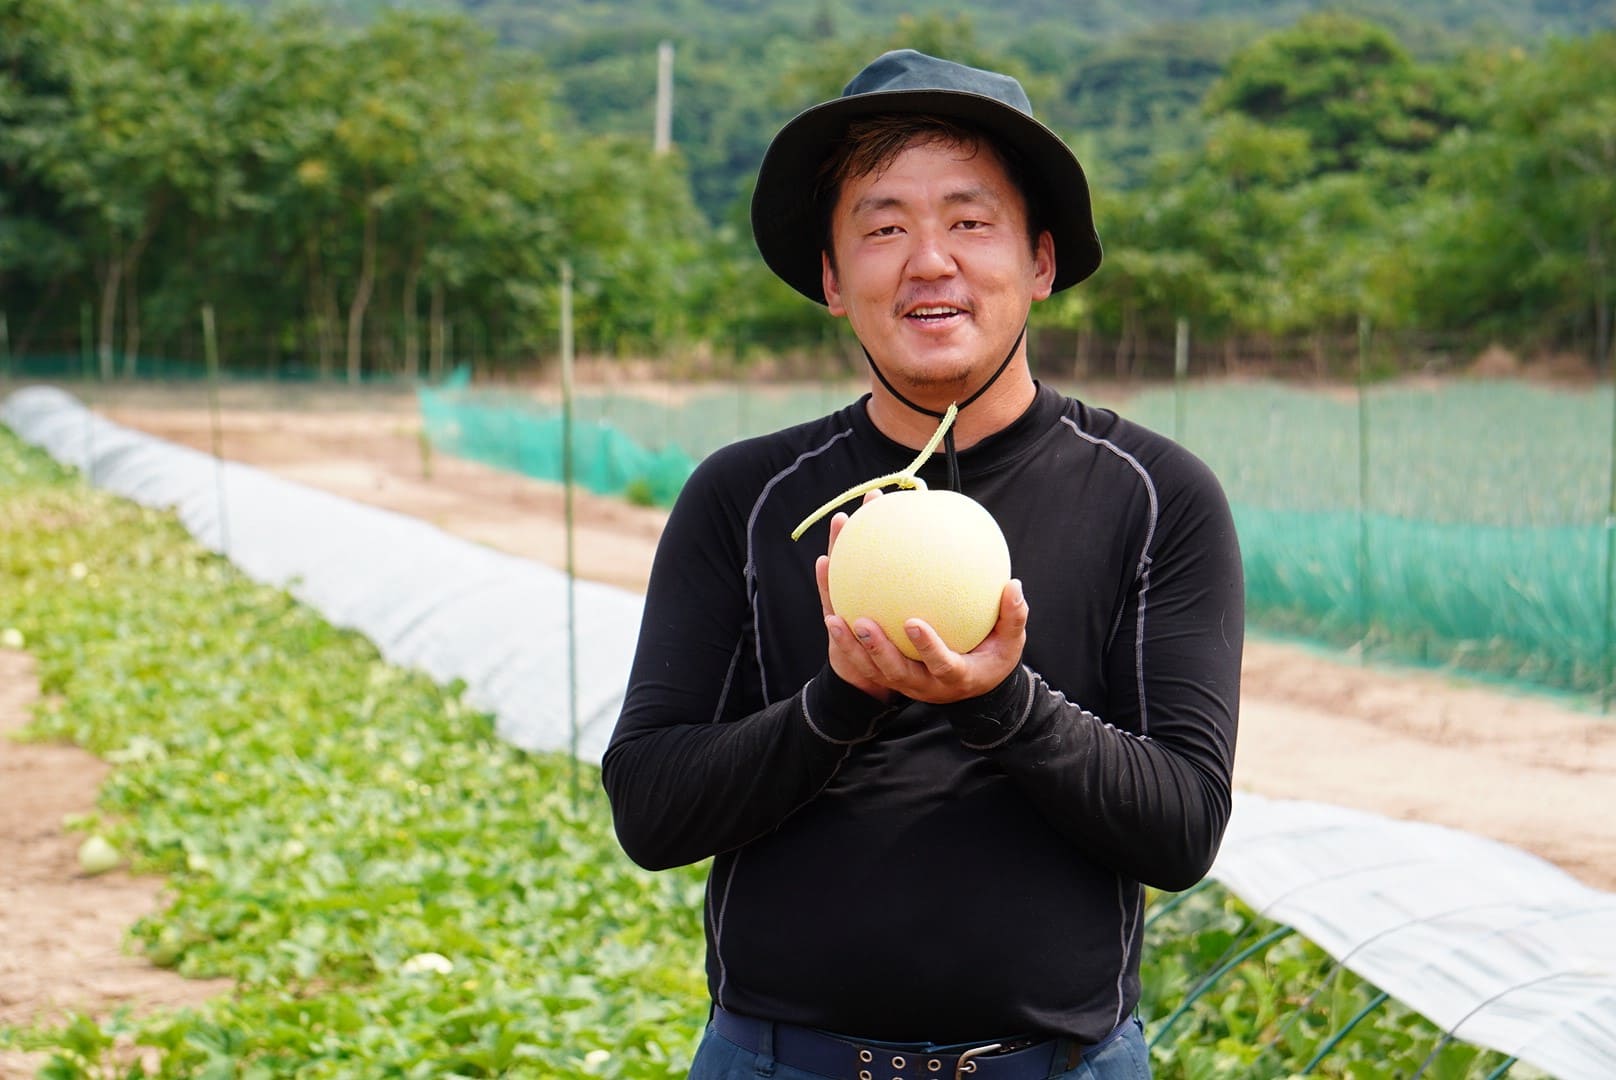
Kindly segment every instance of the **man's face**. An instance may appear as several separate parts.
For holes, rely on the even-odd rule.
[[[1021,331],[1032,302],[1049,297],[1055,267],[1052,238],[1046,231],[1030,244],[1025,201],[992,148],[928,142],[911,144],[883,171],[845,181],[831,216],[831,240],[836,256],[834,269],[828,254],[823,261],[823,284],[830,313],[845,317],[887,376],[939,397],[962,394],[999,365]]]

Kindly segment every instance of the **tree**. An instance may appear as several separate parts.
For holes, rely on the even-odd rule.
[[[97,318],[99,367],[104,378],[114,374],[115,336],[122,301],[126,364],[133,365],[139,346],[140,328],[137,280],[142,260],[167,215],[179,208],[199,207],[229,183],[229,128],[213,114],[233,67],[229,58],[246,23],[242,15],[222,9],[150,7],[127,0],[88,0],[68,6],[57,0],[38,0],[37,12],[55,31],[57,83],[31,105],[35,120],[25,128],[27,174],[53,192],[61,211],[81,221],[98,285]]]
[[[1302,18],[1295,26],[1264,37],[1232,58],[1226,73],[1207,95],[1206,106],[1210,114],[1237,113],[1266,126],[1295,128],[1306,134],[1315,157],[1310,174],[1378,169],[1394,175],[1393,165],[1403,156],[1423,154],[1465,117],[1449,82],[1416,65],[1394,36],[1380,26],[1343,14],[1325,13]]]
[[[1200,104],[1245,35],[1244,28],[1218,24],[1164,23],[1109,42],[1077,56],[1046,57],[1039,68],[1061,76],[1061,92],[1047,103],[1035,100],[1047,122],[1058,131],[1080,133],[1092,150],[1086,157],[1095,175],[1113,187],[1139,187],[1148,181],[1152,165],[1166,155],[1191,151],[1203,142],[1205,129]]]
[[[69,212],[36,165],[37,148],[64,119],[69,109],[68,76],[62,47],[79,23],[73,7],[45,0],[5,0],[0,5],[0,182],[0,291],[10,305],[32,294],[42,299],[22,325],[10,324],[15,346],[25,352],[43,310],[84,263],[76,241],[81,228],[69,220]]]
[[[1616,32],[1553,45],[1540,58],[1518,54],[1507,59],[1484,102],[1482,127],[1451,138],[1439,160],[1430,203],[1425,206],[1414,240],[1421,257],[1413,276],[1412,299],[1426,312],[1453,323],[1508,331],[1545,341],[1568,337],[1585,339],[1591,359],[1608,370],[1612,364],[1613,310],[1616,306]]]

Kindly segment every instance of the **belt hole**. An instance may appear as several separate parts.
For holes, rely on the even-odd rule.
[[[901,1056],[894,1056],[892,1059],[892,1068],[900,1070],[905,1067],[905,1059]]]
[[[934,1058],[929,1060],[927,1066],[929,1071],[934,1072],[940,1072],[942,1067],[940,1060]]]
[[[860,1070],[858,1074],[859,1080],[872,1080],[872,1074],[867,1070]]]
[[[861,1062],[868,1063],[873,1062],[873,1054],[868,1050],[861,1050],[858,1055]]]

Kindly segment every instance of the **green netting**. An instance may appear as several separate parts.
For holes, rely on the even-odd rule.
[[[1312,392],[1264,384],[1151,391],[1126,403],[1126,414],[1178,437],[1215,468],[1235,506],[1247,575],[1248,604],[1253,624],[1418,663],[1459,666],[1473,672],[1582,693],[1612,693],[1611,568],[1612,401],[1609,388],[1566,391],[1515,383],[1445,382],[1439,386]]]
[[[827,383],[793,387],[750,386],[742,384],[722,384],[693,389],[650,387],[620,392],[585,391],[574,398],[574,416],[579,419],[631,433],[640,444],[656,448],[677,448],[696,460],[735,440],[809,420],[840,408],[864,391],[852,383]]]
[[[4,365],[0,365],[0,373],[8,377],[59,380],[96,379],[100,376],[100,359],[98,353],[87,357],[81,353],[54,352],[7,357]],[[142,354],[136,360],[136,369],[140,377],[179,380],[201,380],[207,377],[206,365],[201,361],[188,361]],[[128,367],[127,357],[121,351],[112,354],[112,371],[120,376]]]
[[[568,464],[564,459],[564,419],[561,410],[536,403],[513,403],[507,400],[477,400],[464,391],[419,390],[423,429],[432,446],[450,453],[544,480],[564,481]],[[675,446],[659,451],[644,447],[612,425],[575,417],[572,426],[572,480],[580,486],[599,494],[620,495],[644,504],[671,505],[694,466],[694,460]]]
[[[1102,402],[1187,444],[1217,472],[1233,502],[1247,571],[1248,604],[1253,627],[1361,648],[1382,657],[1436,665],[1580,693],[1616,693],[1612,677],[1612,389],[1553,390],[1520,383],[1447,381],[1437,385],[1305,390],[1267,383],[1170,386]],[[694,389],[589,390],[574,401],[576,481],[588,488],[668,505],[696,460],[729,441],[819,416],[858,396],[856,382],[792,388],[734,385]],[[439,448],[547,479],[562,479],[560,405],[470,390],[462,380],[420,395],[427,433]]]
[[[0,379],[101,382],[101,362],[98,352],[87,357],[82,353],[48,352],[0,357]],[[233,357],[233,362],[221,377],[225,383],[238,381],[305,383],[347,381],[346,371],[323,372],[300,361],[278,363],[265,360],[261,352],[247,358]],[[134,362],[134,376],[140,380],[182,383],[206,381],[209,377],[208,367],[202,359],[184,359],[141,352]],[[358,380],[367,385],[412,384],[413,380],[399,374],[364,372]],[[127,379],[130,368],[127,354],[115,350],[110,356],[114,381]],[[343,367],[339,358],[337,368]]]
[[[843,405],[854,395],[847,384],[825,384],[787,389],[718,385],[698,390],[656,386],[620,391],[590,389],[573,396],[573,477],[577,484],[597,493],[625,495],[635,501],[670,506],[697,461],[729,442],[816,417]],[[545,480],[563,480],[563,414],[561,404],[512,393],[471,389],[467,371],[459,370],[440,387],[419,390],[424,431],[434,448]]]
[[[1575,691],[1596,692],[1607,685],[1608,640],[1605,605],[1606,530],[1603,526],[1505,527],[1444,524],[1346,512],[1294,512],[1235,507],[1246,571],[1248,604],[1256,625],[1344,645],[1359,645],[1423,664],[1453,663],[1480,672]]]

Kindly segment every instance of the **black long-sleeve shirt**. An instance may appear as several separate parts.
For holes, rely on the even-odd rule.
[[[1143,883],[1176,891],[1202,878],[1213,860],[1229,814],[1243,628],[1243,580],[1235,532],[1224,495],[1208,468],[1182,447],[1133,423],[1040,386],[1033,405],[1013,425],[958,454],[962,489],[989,509],[1004,532],[1031,611],[1022,667],[989,695],[951,705],[881,704],[831,672],[812,564],[828,543],[827,520],[792,542],[795,524],[839,490],[907,466],[914,454],[873,427],[862,400],[823,419],[723,448],[700,463],[673,509],[656,555],[626,700],[603,765],[620,843],[640,865],[661,869],[713,857],[706,900],[709,987],[715,1001],[736,1012],[881,1040],[964,1040],[1035,1031],[1097,1041],[1137,1005]],[[945,486],[943,462],[935,457],[920,473],[930,486]]]

